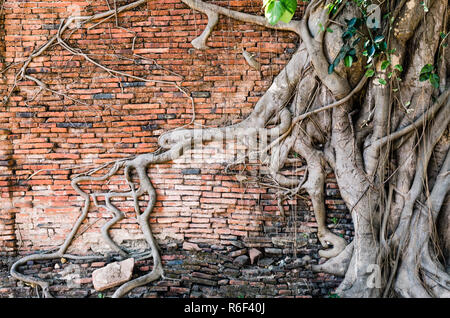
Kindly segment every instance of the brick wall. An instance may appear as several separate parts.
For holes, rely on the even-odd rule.
[[[80,212],[83,201],[70,186],[70,176],[115,159],[157,150],[157,137],[164,132],[190,122],[192,118],[192,107],[189,99],[174,86],[111,75],[81,58],[55,46],[30,64],[29,73],[46,83],[54,92],[42,91],[31,81],[19,83],[6,106],[0,106],[0,175],[1,197],[0,230],[0,252],[4,257],[57,246],[62,243]],[[119,15],[117,25],[114,18],[92,28],[74,29],[68,42],[112,69],[155,80],[175,81],[194,98],[197,123],[212,126],[222,126],[245,118],[293,53],[298,43],[297,35],[270,30],[222,17],[207,44],[211,47],[204,51],[195,50],[189,42],[200,34],[207,22],[206,16],[190,9],[178,0],[151,0],[146,5]],[[257,247],[265,258],[279,262],[308,256],[308,264],[318,262],[317,227],[309,200],[301,198],[285,201],[285,216],[280,215],[275,195],[276,189],[239,182],[234,175],[225,173],[225,165],[220,161],[210,163],[181,160],[150,167],[148,173],[157,191],[158,199],[150,220],[154,233],[168,256],[181,253],[183,242],[195,243],[206,253],[232,257],[232,252]],[[4,5],[0,35],[5,39],[0,54],[4,59],[3,67],[22,60],[57,32],[61,19],[77,13],[86,14],[108,10],[107,1],[7,1]],[[105,210],[92,207],[79,235],[70,250],[75,253],[108,252],[98,230],[113,216]],[[339,194],[333,174],[327,177],[327,205],[330,228],[350,241],[352,234],[350,217]],[[129,201],[118,203],[127,216],[111,230],[113,238],[122,245],[141,249],[144,244]],[[214,1],[239,11],[261,14],[260,0]],[[118,175],[107,183],[90,183],[83,187],[90,191],[125,188],[124,180]],[[0,85],[2,97],[10,93],[18,67],[13,67],[2,74]],[[242,57],[242,47],[252,53],[263,66],[261,72],[251,69]],[[241,174],[265,174],[256,166],[249,165]],[[335,286],[338,279],[322,275],[320,280]],[[197,271],[187,266],[182,275]],[[302,243],[295,250],[292,245],[295,240]],[[308,271],[309,279],[320,277]],[[292,173],[297,167],[293,166],[285,172]],[[295,14],[300,18],[302,8]]]

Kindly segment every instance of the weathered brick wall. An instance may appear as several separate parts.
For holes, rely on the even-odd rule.
[[[74,56],[57,45],[31,63],[28,72],[48,84],[54,92],[42,91],[31,81],[18,83],[7,105],[1,106],[0,119],[0,162],[1,209],[0,218],[0,249],[4,257],[57,246],[62,243],[79,214],[83,201],[70,186],[70,176],[118,158],[157,150],[157,139],[163,132],[189,123],[192,118],[192,106],[189,99],[174,86],[137,80],[121,76],[112,76],[79,56]],[[293,53],[298,43],[298,36],[285,32],[277,32],[222,17],[207,44],[211,47],[204,51],[195,50],[189,42],[200,34],[207,22],[206,16],[190,9],[178,0],[149,0],[147,5],[119,15],[118,26],[113,18],[93,28],[74,29],[68,42],[110,68],[149,79],[175,81],[194,98],[196,123],[211,126],[222,126],[245,118]],[[181,251],[183,242],[194,242],[207,254],[231,257],[254,247],[263,252],[262,259],[271,259],[281,276],[290,274],[293,280],[316,279],[330,283],[314,294],[324,294],[339,281],[334,277],[312,274],[305,266],[318,261],[317,226],[309,201],[299,197],[285,202],[285,216],[280,215],[275,194],[278,190],[239,182],[234,175],[225,173],[225,165],[220,161],[210,163],[178,160],[174,162],[150,167],[148,173],[157,191],[158,199],[150,220],[153,230],[167,257],[191,258],[189,252]],[[58,31],[60,20],[73,14],[88,14],[108,10],[108,1],[29,1],[7,0],[3,10],[4,44],[1,54],[5,60],[4,66],[21,61]],[[75,253],[109,252],[101,238],[99,229],[113,216],[104,209],[92,207],[79,235],[70,250]],[[334,231],[349,240],[353,237],[350,217],[339,194],[333,175],[329,175],[327,181],[327,196],[328,222]],[[127,216],[111,230],[112,237],[121,245],[141,249],[144,244],[129,201],[118,203]],[[260,15],[262,6],[259,0],[214,2],[241,11]],[[127,188],[120,174],[108,183],[88,183],[83,188],[90,191]],[[10,94],[19,65],[4,72],[0,88],[3,96]],[[252,53],[263,66],[261,72],[251,69],[242,57],[242,47]],[[176,263],[182,272],[173,274],[181,278],[202,270],[187,262]],[[213,270],[229,263],[234,266],[232,260],[209,260]],[[279,267],[279,261],[288,264],[304,256],[309,257],[291,268]],[[236,276],[246,285],[251,281],[238,265]],[[245,174],[264,174],[257,166],[248,165]],[[227,294],[215,279],[216,293]],[[279,291],[286,283],[276,281],[271,283]],[[227,275],[223,274],[222,285],[230,285],[230,279],[225,283]],[[184,287],[192,293],[193,282]],[[293,241],[302,242],[294,251]],[[210,267],[204,274],[215,274]],[[296,13],[299,18],[303,12],[300,8]],[[10,288],[5,288],[4,293],[12,293]],[[294,173],[295,166],[286,173]]]

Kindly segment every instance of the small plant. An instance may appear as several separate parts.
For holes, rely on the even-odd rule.
[[[324,8],[328,9],[329,14],[332,16],[335,14],[338,8],[341,4],[343,0],[336,0],[333,2],[331,2]]]
[[[342,59],[346,67],[351,67],[353,63],[357,61],[355,45],[356,46],[362,38],[358,37],[352,40],[357,32],[358,28],[362,25],[362,20],[358,18],[353,18],[349,20],[346,20],[347,24],[347,30],[342,34],[342,38],[345,44],[341,47],[340,51],[334,60],[330,65],[328,69],[328,73],[331,74],[340,62]]]
[[[431,84],[434,88],[439,88],[439,83],[440,79],[438,75],[435,73],[435,69],[433,65],[431,64],[426,64],[421,70],[420,72],[419,79],[421,82],[429,80]]]

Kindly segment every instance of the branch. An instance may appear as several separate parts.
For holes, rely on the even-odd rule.
[[[115,15],[115,14],[132,9],[139,6],[148,0],[139,0],[120,7],[115,10],[111,10],[100,13],[90,16],[77,16],[69,17],[64,25],[61,26],[57,35],[53,37],[46,43],[35,51],[28,57],[18,74],[21,78],[25,75],[25,71],[28,66],[35,57],[40,56],[44,52],[52,45],[56,42],[58,38],[58,34],[61,34],[76,20],[81,20],[85,23],[96,20]]]
[[[343,104],[349,101],[353,96],[355,94],[361,90],[364,86],[367,81],[368,78],[365,76],[363,76],[355,88],[348,94],[343,98],[333,103],[319,108],[303,114],[298,116],[293,119],[292,124],[293,125],[306,118],[312,115],[334,108]]]
[[[320,1],[313,1],[308,5],[303,18],[300,22],[300,31],[299,35],[304,42],[317,75],[324,84],[332,93],[337,99],[343,98],[345,96],[350,92],[350,87],[347,80],[343,78],[334,72],[330,74],[328,74],[329,63],[324,53],[323,40],[323,34],[319,34],[316,39],[311,34],[307,23],[312,10]],[[324,19],[326,14],[322,14],[322,18]],[[328,18],[327,14],[326,18]]]
[[[204,43],[207,37],[210,33],[211,26],[213,27],[217,21],[214,24],[214,22],[217,17],[217,13],[234,19],[239,21],[256,24],[267,28],[284,31],[291,31],[296,33],[300,35],[299,26],[299,21],[293,20],[292,19],[289,23],[279,22],[273,26],[267,21],[265,17],[240,12],[232,10],[216,5],[208,3],[198,0],[180,0],[185,4],[194,9],[208,15],[208,19],[212,19],[211,24],[209,20],[207,27],[200,37],[194,40],[199,44]]]
[[[411,224],[414,212],[414,206],[418,197],[422,192],[424,186],[424,181],[427,175],[427,170],[429,162],[435,146],[446,130],[450,119],[450,107],[446,107],[443,111],[438,114],[435,125],[431,127],[429,132],[423,139],[417,155],[417,160],[416,169],[413,182],[405,198],[405,204],[400,215],[400,221],[394,234],[391,240],[395,243],[399,242],[398,246],[400,251],[408,236],[409,225]],[[438,185],[438,189],[441,185],[444,189],[434,190],[433,198],[428,198],[435,202],[435,206],[440,206],[442,203],[440,197],[436,198],[441,191],[447,191],[447,187],[448,185],[446,175],[443,180],[441,175],[437,180],[443,183]],[[442,167],[447,167],[448,161],[448,157]],[[443,174],[442,170],[439,174]]]
[[[263,150],[266,151],[271,149],[274,145],[278,143],[289,135],[295,125],[296,124],[304,119],[313,115],[327,110],[332,109],[345,103],[349,101],[353,96],[355,94],[361,90],[364,86],[368,78],[365,76],[363,76],[355,88],[347,95],[343,98],[333,103],[316,109],[305,113],[294,118],[288,130],[275,140],[267,147]]]
[[[448,89],[442,94],[441,94],[434,104],[414,122],[408,126],[404,127],[389,135],[377,140],[373,145],[377,151],[378,150],[387,143],[399,138],[422,126],[428,121],[433,118],[444,103],[446,101],[445,111],[447,118],[450,116],[450,101],[448,98],[450,94],[450,89]]]
[[[445,198],[450,188],[450,173],[449,175],[450,167],[450,151],[448,151],[444,162],[442,165],[430,195],[428,199],[433,221],[437,221],[436,220]]]

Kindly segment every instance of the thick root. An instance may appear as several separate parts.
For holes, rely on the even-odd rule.
[[[338,255],[343,252],[347,245],[347,243],[345,239],[336,235],[328,230],[325,231],[319,231],[318,236],[319,240],[321,243],[323,247],[327,248],[331,242],[332,248],[325,250],[321,250],[320,249],[319,254],[321,257],[330,258],[334,257]]]
[[[342,252],[326,261],[325,263],[317,265],[312,265],[312,270],[315,272],[323,272],[338,276],[345,276],[351,260],[353,252],[353,243],[349,243]],[[319,251],[319,253],[325,251]]]

